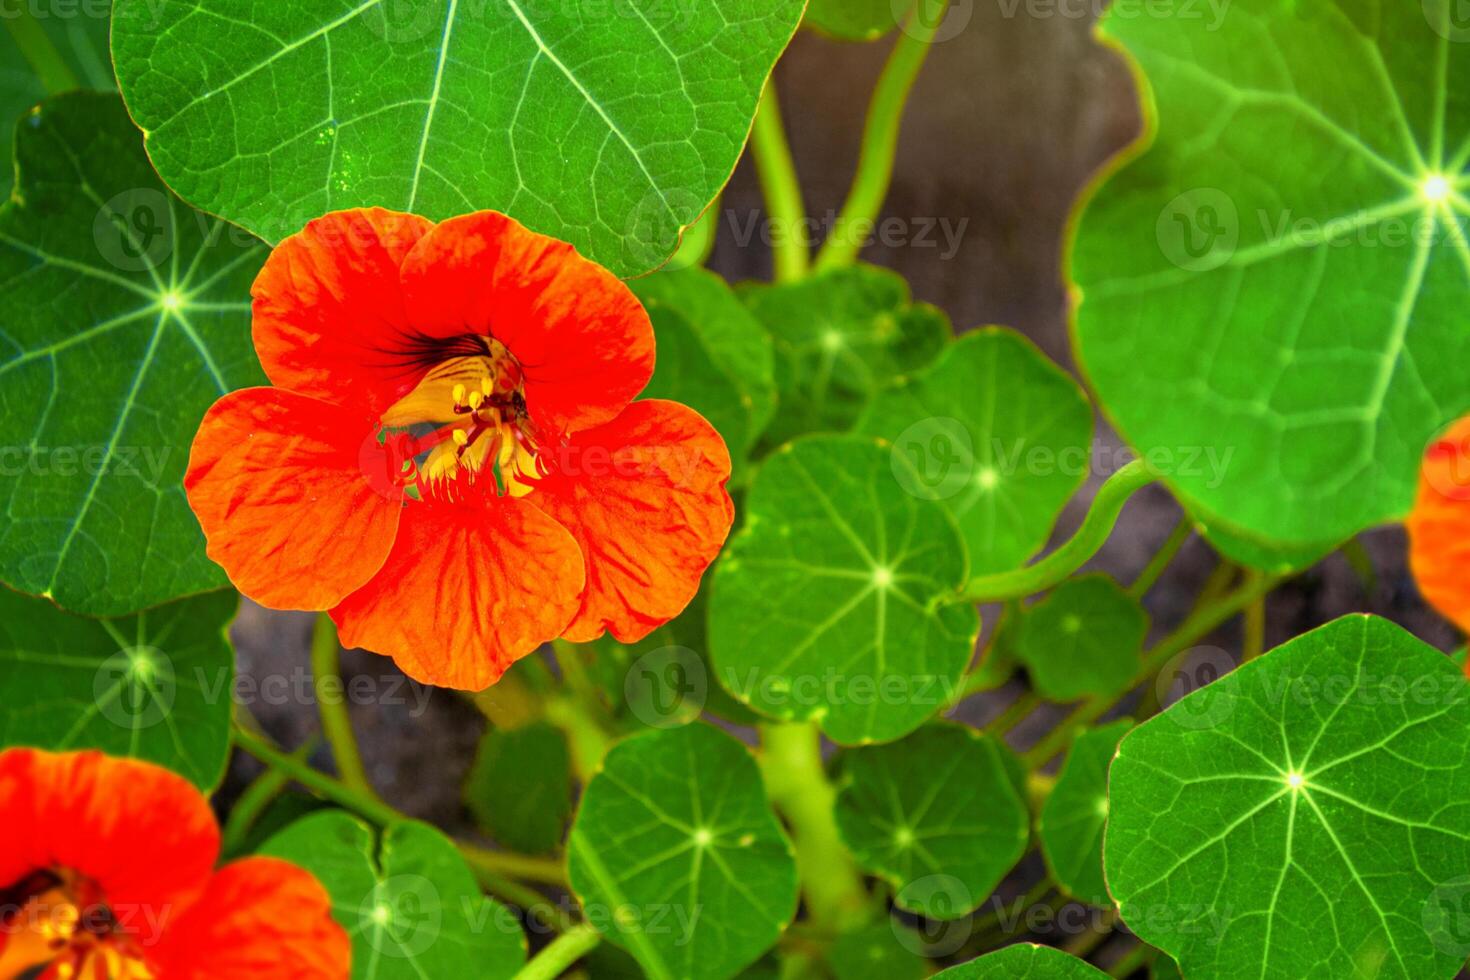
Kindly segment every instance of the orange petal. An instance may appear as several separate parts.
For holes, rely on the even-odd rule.
[[[408,317],[399,283],[399,269],[407,253],[434,225],[425,218],[374,208],[336,212],[315,220],[276,247],[253,285],[253,340],[263,368],[274,385],[341,404],[357,404],[377,414],[412,388],[423,368],[394,355],[409,334]]]
[[[1444,437],[1432,444],[1425,454],[1416,504],[1406,522],[1409,531],[1411,568],[1423,595],[1435,608],[1465,631],[1470,631],[1470,416],[1456,423]]]
[[[732,466],[724,441],[701,415],[678,403],[650,399],[634,403],[612,423],[579,434],[548,463],[553,475],[539,482],[528,498],[572,532],[587,560],[587,587],[580,609],[564,636],[575,642],[590,641],[609,629],[621,642],[634,642],[680,613],[695,595],[701,577],[725,541],[733,519],[733,505],[725,487]]]
[[[137,760],[109,757],[97,751],[57,753],[21,748],[0,752],[0,814],[4,814],[0,842],[0,888],[31,871],[55,867],[73,870],[99,884],[124,927],[145,943],[157,940],[159,929],[202,894],[219,851],[219,831],[206,797],[182,777],[160,767]]]
[[[225,395],[209,410],[196,436],[185,480],[186,494],[207,538],[209,557],[223,567],[238,589],[256,601],[275,608],[318,610],[330,608],[373,577],[390,552],[402,509],[402,492],[388,480],[386,456],[364,418],[320,401],[279,389],[253,388]]]
[[[331,917],[331,898],[315,877],[295,865],[274,858],[252,857],[227,865],[214,876],[200,901],[170,924],[164,940],[150,955],[165,980],[346,980],[350,972],[351,948],[348,934]]]
[[[440,223],[415,247],[403,264],[402,281],[414,329],[439,339],[472,333],[492,335],[506,346],[524,370],[526,403],[537,426],[549,435],[588,428],[613,419],[648,383],[654,366],[654,336],[648,316],[632,292],[609,271],[579,255],[571,245],[533,232],[498,212],[481,212]]]
[[[397,542],[378,576],[332,611],[345,647],[360,647],[392,657],[404,672],[422,683],[475,691],[493,684],[513,662],[560,635],[577,610],[584,579],[582,557],[572,536],[553,520],[519,498],[473,497],[453,504],[417,503],[405,510]]]

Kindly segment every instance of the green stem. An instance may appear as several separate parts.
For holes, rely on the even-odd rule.
[[[51,40],[44,28],[34,15],[22,9],[19,16],[8,16],[2,17],[9,32],[48,93],[52,95],[79,88],[80,82]]]
[[[1134,599],[1141,599],[1147,594],[1192,535],[1193,531],[1193,523],[1186,514],[1179,522],[1159,550],[1131,585],[1129,591]]]
[[[323,731],[342,782],[355,792],[377,798],[362,763],[348,711],[345,685],[340,674],[340,646],[336,627],[327,613],[320,613],[315,623],[311,651],[314,690]]]
[[[291,779],[277,769],[267,767],[242,793],[232,807],[222,831],[221,852],[228,855],[242,853],[245,840],[263,812],[284,790]],[[291,755],[302,763],[315,749],[319,740],[311,738]]]
[[[877,84],[868,110],[856,176],[832,233],[819,254],[816,265],[818,271],[844,266],[854,262],[871,232],[888,192],[894,168],[903,113],[915,81],[928,55],[934,33],[943,22],[950,0],[916,0],[908,22],[901,31]]]
[[[790,826],[809,918],[815,928],[835,934],[861,923],[868,915],[866,889],[849,853],[839,837],[835,817],[836,792],[826,775],[821,755],[820,734],[814,723],[772,723],[761,726],[762,746],[759,759],[769,795]]]
[[[591,926],[584,923],[568,930],[544,948],[516,974],[514,980],[555,980],[599,945],[602,939],[601,933]]]
[[[773,78],[768,81],[754,122],[750,145],[771,224],[774,273],[776,281],[787,282],[805,277],[811,262],[805,223],[807,215],[781,113],[775,82]]]
[[[998,737],[1004,735],[1032,713],[1040,705],[1040,697],[1031,691],[1025,691],[996,718],[983,727],[986,732]]]
[[[1144,943],[1138,943],[1135,947],[1113,964],[1108,971],[1109,976],[1123,980],[1146,966],[1156,958],[1159,952]]]
[[[1134,460],[1113,474],[1100,488],[1081,527],[1072,538],[1038,562],[1017,570],[974,578],[952,602],[970,604],[1017,598],[1041,592],[1066,579],[1095,555],[1106,542],[1124,506],[1134,493],[1155,481],[1157,477],[1142,460]]]
[[[1266,623],[1265,614],[1265,596],[1259,596],[1246,606],[1243,612],[1243,640],[1242,659],[1243,663],[1253,659],[1263,653]]]
[[[1094,951],[1112,932],[1117,919],[1117,912],[1110,908],[1102,917],[1096,928],[1091,928],[1062,947],[1064,952],[1083,960]]]
[[[613,741],[605,730],[582,709],[578,703],[566,698],[551,698],[545,702],[545,719],[563,732],[570,746],[573,764],[578,780],[584,785],[593,777]]]
[[[720,196],[716,198],[699,217],[696,222],[685,230],[678,249],[665,268],[673,270],[682,269],[705,265],[712,253],[717,235],[721,203]]]
[[[1251,575],[1238,590],[1197,610],[1177,629],[1145,654],[1140,671],[1135,675],[1133,686],[1147,682],[1175,656],[1192,646],[1256,599],[1267,594],[1284,580],[1284,576]],[[1022,757],[1029,768],[1040,768],[1065,747],[1077,730],[1100,717],[1116,704],[1116,698],[1093,697],[1085,701],[1035,746]]]
[[[463,857],[473,867],[490,873],[538,883],[564,886],[567,880],[562,863],[555,859],[487,849],[461,840],[457,845]]]

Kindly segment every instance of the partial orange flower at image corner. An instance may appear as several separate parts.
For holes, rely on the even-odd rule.
[[[1410,540],[1410,562],[1413,575],[1425,599],[1463,631],[1470,632],[1470,415],[1456,423],[1426,450],[1416,501],[1406,523]],[[1465,670],[1470,676],[1470,661]]]
[[[221,834],[206,797],[182,777],[147,762],[106,756],[96,751],[57,753],[20,748],[0,751],[0,916],[0,980],[24,977],[133,980],[347,980],[352,950],[346,932],[331,918],[329,895],[315,877],[297,866],[274,858],[251,857],[216,868]]]
[[[477,691],[494,683],[513,662],[555,638],[586,643],[608,632],[624,643],[638,640],[685,609],[731,528],[730,457],[721,436],[694,410],[669,400],[634,400],[651,380],[656,347],[649,316],[624,283],[566,243],[534,233],[502,213],[481,212],[438,223],[381,208],[330,213],[276,246],[253,286],[253,345],[272,385],[225,394],[207,413],[194,442],[184,486],[213,558],[243,594],[271,608],[329,611],[344,644],[391,656],[405,673],[423,683]]]

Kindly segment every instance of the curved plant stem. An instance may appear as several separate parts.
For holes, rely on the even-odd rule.
[[[602,938],[601,933],[591,926],[584,923],[568,930],[544,948],[516,974],[514,980],[554,980],[600,944]]]
[[[33,13],[29,13],[23,8],[12,14],[0,17],[10,34],[48,93],[53,95],[81,87],[78,79],[53,43],[40,22]]]
[[[362,763],[348,711],[345,685],[340,675],[340,647],[336,626],[326,613],[320,613],[316,619],[311,649],[311,661],[313,672],[313,686],[324,735],[331,750],[341,781],[356,792],[377,798]]]
[[[1127,978],[1153,961],[1158,955],[1158,951],[1147,945],[1140,942],[1109,968],[1108,975],[1115,978]]]
[[[1071,955],[1084,959],[1105,940],[1111,935],[1117,920],[1117,913],[1115,909],[1105,911],[1096,926],[1089,929],[1063,946],[1063,950]]]
[[[465,860],[473,867],[486,870],[494,874],[505,875],[521,880],[554,885],[565,885],[566,878],[562,863],[552,858],[518,854],[511,852],[487,849],[467,842],[458,842],[457,846]]]
[[[844,266],[855,261],[877,218],[888,192],[896,156],[903,112],[916,78],[928,55],[934,34],[947,12],[949,0],[916,0],[908,21],[902,29],[878,82],[868,111],[856,176],[832,233],[819,254],[816,265],[818,271]]]
[[[267,767],[243,792],[232,807],[222,830],[221,847],[222,854],[233,855],[241,852],[246,838],[264,810],[283,792],[291,778],[274,768]],[[316,748],[319,742],[314,736],[294,751],[292,757],[303,762]]]
[[[1019,696],[993,720],[984,726],[985,733],[1001,737],[1030,715],[1040,704],[1040,697],[1028,689]]]
[[[1100,488],[1082,525],[1072,538],[1041,560],[1022,569],[974,578],[966,586],[963,593],[949,601],[971,604],[1023,597],[1043,591],[1063,581],[1094,556],[1106,542],[1125,504],[1134,493],[1158,479],[1143,460],[1134,460],[1117,471]]]
[[[1193,523],[1186,514],[1179,522],[1159,550],[1129,588],[1130,595],[1136,599],[1142,599],[1154,585],[1193,533]]]
[[[867,895],[861,878],[838,834],[834,813],[837,793],[828,779],[821,756],[820,733],[813,723],[772,723],[761,726],[762,745],[759,760],[769,795],[790,826],[809,918],[816,929],[836,934],[862,922],[868,916]]]
[[[1141,669],[1134,679],[1134,685],[1148,682],[1175,656],[1187,649],[1252,602],[1268,593],[1283,581],[1285,576],[1250,575],[1242,586],[1232,593],[1197,610],[1177,629],[1145,654]],[[1117,699],[1094,697],[1085,701],[1022,757],[1028,768],[1039,768],[1069,744],[1076,731],[1100,717],[1116,704]]]
[[[782,118],[774,78],[768,80],[754,123],[750,145],[771,224],[774,277],[780,283],[803,278],[809,269],[810,255],[805,226],[806,212]]]

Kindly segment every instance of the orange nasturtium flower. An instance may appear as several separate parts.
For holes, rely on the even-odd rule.
[[[1456,423],[1443,437],[1431,444],[1424,457],[1418,494],[1414,507],[1406,523],[1409,531],[1411,568],[1422,594],[1438,610],[1463,630],[1470,632],[1470,416]]]
[[[149,763],[88,752],[57,753],[17,748],[0,754],[0,980],[258,980],[347,980],[352,949],[346,932],[331,918],[329,894],[312,875],[286,861],[254,856],[214,869],[221,841],[218,826],[206,798],[182,777]]]
[[[208,411],[194,443],[184,487],[207,538],[209,553],[244,594],[272,608],[330,610],[344,644],[391,655],[405,672],[424,683],[475,690],[493,684],[514,661],[557,636],[584,643],[609,631],[625,643],[641,638],[685,609],[729,531],[734,509],[725,487],[731,463],[723,440],[699,414],[676,402],[634,399],[650,381],[655,339],[647,313],[623,282],[564,243],[534,233],[502,214],[486,211],[439,223],[378,208],[330,213],[276,247],[253,287],[253,341],[273,386],[228,393]]]

